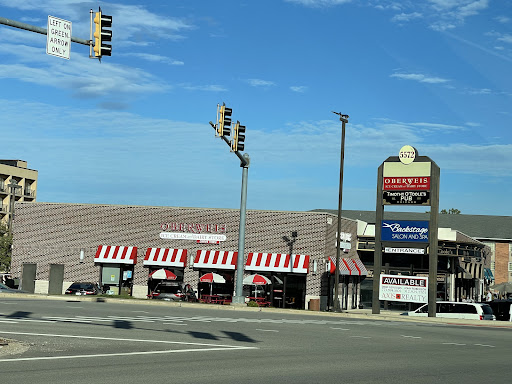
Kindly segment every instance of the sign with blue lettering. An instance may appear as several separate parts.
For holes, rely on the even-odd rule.
[[[421,242],[425,243],[429,242],[429,221],[416,221],[394,220],[382,220],[381,241],[404,242]]]

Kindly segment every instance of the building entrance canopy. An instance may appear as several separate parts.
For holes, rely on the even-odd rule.
[[[340,258],[339,275],[358,276],[367,276],[368,273],[364,265],[360,259]],[[335,262],[336,261],[329,257],[330,273],[334,274],[336,269]]]
[[[246,265],[245,270],[249,271],[276,272],[290,273],[307,274],[309,271],[309,255],[294,255],[274,253],[249,253]]]
[[[99,245],[94,259],[95,263],[107,263],[124,264],[128,264],[135,265],[137,261],[137,247],[117,246],[111,246]]]

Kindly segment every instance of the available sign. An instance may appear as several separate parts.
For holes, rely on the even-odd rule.
[[[420,205],[430,205],[430,191],[383,191],[383,204],[397,204]]]
[[[414,221],[392,220],[382,220],[381,241],[408,242],[428,242],[429,222],[427,221]]]
[[[426,176],[422,177],[383,177],[383,190],[393,191],[400,190],[406,191],[415,190],[430,190],[430,176]]]
[[[382,274],[380,277],[379,288],[379,300],[421,303],[428,303],[428,277],[393,275]]]

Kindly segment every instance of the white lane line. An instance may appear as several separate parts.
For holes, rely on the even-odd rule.
[[[442,343],[442,345],[451,345],[460,346],[464,346],[467,344],[457,343]]]
[[[421,339],[421,337],[416,336],[404,335],[400,335],[405,338]]]
[[[0,334],[10,334],[32,336],[40,336],[69,338],[101,340],[118,341],[140,342],[147,343],[155,343],[170,344],[187,345],[230,348],[234,349],[242,348],[238,346],[219,344],[202,343],[190,342],[180,342],[164,340],[130,339],[132,338],[120,338],[100,337],[94,336],[72,335],[50,334],[38,333],[22,332],[18,332],[4,331],[0,330]]]
[[[187,324],[183,323],[173,322],[169,322],[171,323],[161,323],[164,325],[172,325],[183,326],[187,326]]]
[[[494,348],[496,347],[492,345],[478,344],[473,344],[476,346],[480,346],[485,347]]]
[[[8,359],[0,359],[0,362],[23,361],[48,360],[76,359],[100,357],[126,356],[135,355],[165,354],[172,353],[199,352],[224,351],[234,350],[253,349],[259,349],[256,347],[240,347],[230,346],[230,348],[215,347],[203,349],[191,349],[173,350],[157,351],[135,352],[119,353],[105,354],[85,355],[65,356],[43,357],[24,358]],[[191,344],[189,343],[183,343],[186,344]]]
[[[372,337],[366,336],[362,336],[352,335],[354,336],[350,336],[348,337],[355,338],[360,338],[369,339]]]
[[[0,323],[18,323],[18,321],[12,320],[0,320]]]
[[[77,309],[75,308],[81,309],[85,307],[73,306],[66,306],[66,308],[70,308]]]
[[[331,327],[329,328],[331,329],[338,330],[349,331],[350,329],[345,328]]]
[[[150,312],[142,310],[137,310],[139,311],[133,311],[131,312],[138,313],[150,313]]]
[[[256,329],[256,331],[269,332],[276,332],[276,333],[280,331],[276,330],[268,329]]]

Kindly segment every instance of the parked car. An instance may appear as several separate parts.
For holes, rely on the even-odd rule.
[[[496,320],[492,308],[487,304],[480,303],[460,302],[436,301],[436,317],[442,318],[461,319],[486,320]],[[427,317],[428,315],[428,304],[425,304],[414,311],[401,313],[403,314],[401,315]]]
[[[26,291],[18,289],[14,289],[7,286],[1,283],[0,284],[0,293],[27,293]]]
[[[97,283],[87,282],[74,282],[66,289],[65,294],[76,295],[96,295],[100,293],[101,293],[101,289]]]
[[[510,308],[512,305],[512,299],[507,299],[509,300],[495,300],[488,302],[484,303],[490,305],[496,318],[496,320],[505,321],[509,321],[510,319]]]
[[[196,296],[193,290],[191,289],[189,284],[183,284],[178,282],[170,281],[163,281],[157,284],[157,285],[147,297],[151,299],[156,299],[168,301],[196,301]]]

